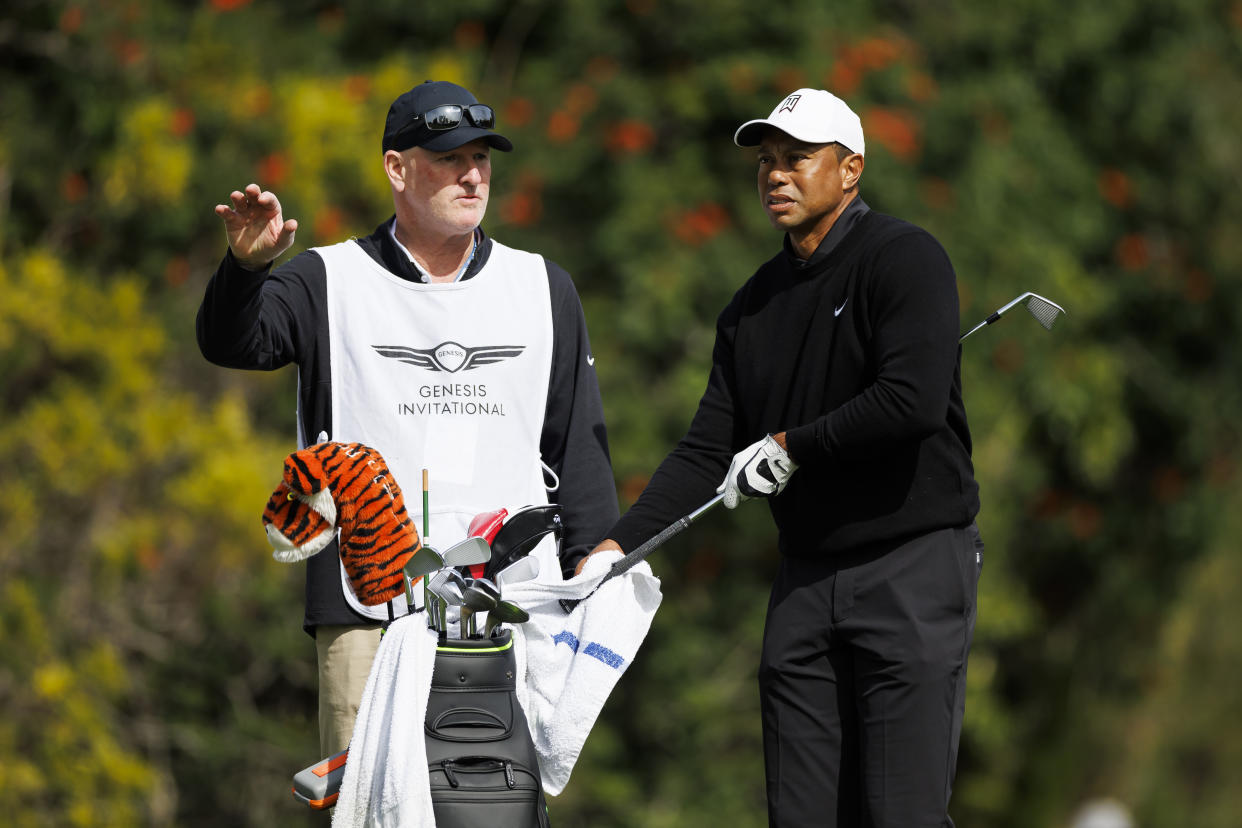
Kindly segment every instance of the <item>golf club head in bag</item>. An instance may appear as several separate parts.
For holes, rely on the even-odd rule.
[[[489,548],[508,515],[508,510],[504,508],[477,514],[468,526],[467,533],[467,538],[481,538],[489,544]],[[472,578],[484,577],[484,564],[476,564],[469,567],[465,574]]]
[[[559,545],[562,535],[561,507],[558,503],[524,507],[510,516],[493,539],[491,558],[484,572],[484,577],[494,580],[496,573],[510,564],[518,558],[530,553],[545,535],[552,534]]]
[[[503,592],[504,588],[509,585],[533,580],[538,577],[540,569],[539,558],[528,555],[516,560],[503,569],[496,573],[494,580]]]

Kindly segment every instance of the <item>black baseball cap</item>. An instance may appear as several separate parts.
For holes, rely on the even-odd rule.
[[[444,152],[456,148],[479,138],[486,138],[491,147],[506,152],[513,150],[512,142],[500,134],[476,125],[465,109],[479,103],[474,95],[463,87],[449,82],[428,80],[399,96],[390,106],[386,120],[382,145],[383,151],[393,150],[400,151],[416,146],[435,152]],[[446,105],[462,106],[461,119],[454,127],[441,130],[430,130],[421,117],[430,110]]]

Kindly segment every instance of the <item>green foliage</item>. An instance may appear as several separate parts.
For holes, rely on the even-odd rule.
[[[487,230],[507,243],[543,252],[574,274],[591,328],[622,505],[628,505],[686,426],[705,382],[717,311],[779,241],[756,208],[752,155],[731,145],[733,129],[800,85],[830,87],[859,109],[869,137],[863,194],[872,207],[924,225],[945,245],[958,271],[964,329],[1027,289],[1055,299],[1070,312],[1049,335],[1017,311],[964,344],[963,373],[988,548],[953,814],[963,825],[1059,826],[1087,796],[1121,797],[1145,826],[1232,825],[1241,811],[1235,682],[1238,574],[1228,551],[1237,526],[1239,280],[1242,147],[1242,11],[1214,0],[1111,0],[1072,11],[1042,2],[930,4],[627,0],[437,4],[215,0],[196,4],[17,0],[0,18],[0,542],[0,751],[16,825],[318,824],[287,796],[289,775],[316,759],[313,646],[300,629],[301,570],[272,563],[257,519],[293,434],[293,376],[244,375],[207,366],[193,344],[193,313],[224,245],[211,207],[251,180],[275,191],[300,226],[295,250],[368,232],[392,211],[380,165],[379,136],[388,102],[424,77],[462,81],[495,106],[518,150],[498,158]],[[754,674],[775,544],[765,508],[709,517],[653,561],[667,596],[647,644],[607,705],[566,792],[551,804],[557,825],[763,825],[763,777]]]

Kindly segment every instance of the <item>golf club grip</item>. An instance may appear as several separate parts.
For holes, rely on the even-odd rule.
[[[689,526],[692,521],[690,515],[680,519],[669,526],[643,544],[614,563],[607,574],[587,595],[580,599],[562,599],[559,603],[566,613],[570,613],[578,604],[594,595],[604,584],[613,578],[624,573],[646,558],[650,553]]]

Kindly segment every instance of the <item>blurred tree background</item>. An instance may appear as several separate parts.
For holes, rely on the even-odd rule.
[[[960,826],[1065,827],[1082,802],[1103,796],[1124,802],[1143,828],[1232,828],[1242,822],[1242,561],[1238,560],[1242,266],[1242,3],[1237,0],[1106,0],[1088,5],[1026,0],[1009,3],[625,0],[468,0],[434,5],[375,0],[10,0],[0,12],[0,746],[8,823],[17,826],[327,825],[289,796],[290,775],[317,758],[314,646],[301,630],[302,571],[273,563],[258,517],[294,438],[294,375],[230,372],[206,364],[193,341],[193,315],[225,242],[211,207],[251,180],[275,191],[301,225],[294,250],[366,233],[392,212],[378,146],[389,101],[425,77],[463,82],[492,104],[518,151],[498,158],[487,230],[507,244],[543,252],[574,274],[590,323],[623,509],[686,426],[705,382],[716,312],[779,242],[755,203],[752,153],[732,146],[732,130],[801,85],[830,88],[861,112],[869,143],[863,194],[872,207],[924,225],[944,243],[958,271],[964,329],[1025,290],[1048,296],[1070,311],[1050,335],[1019,312],[964,345],[963,370],[988,547],[953,815]],[[666,598],[643,650],[614,693],[551,817],[558,826],[766,825],[755,669],[776,541],[765,507],[755,505],[708,517],[655,556]]]

